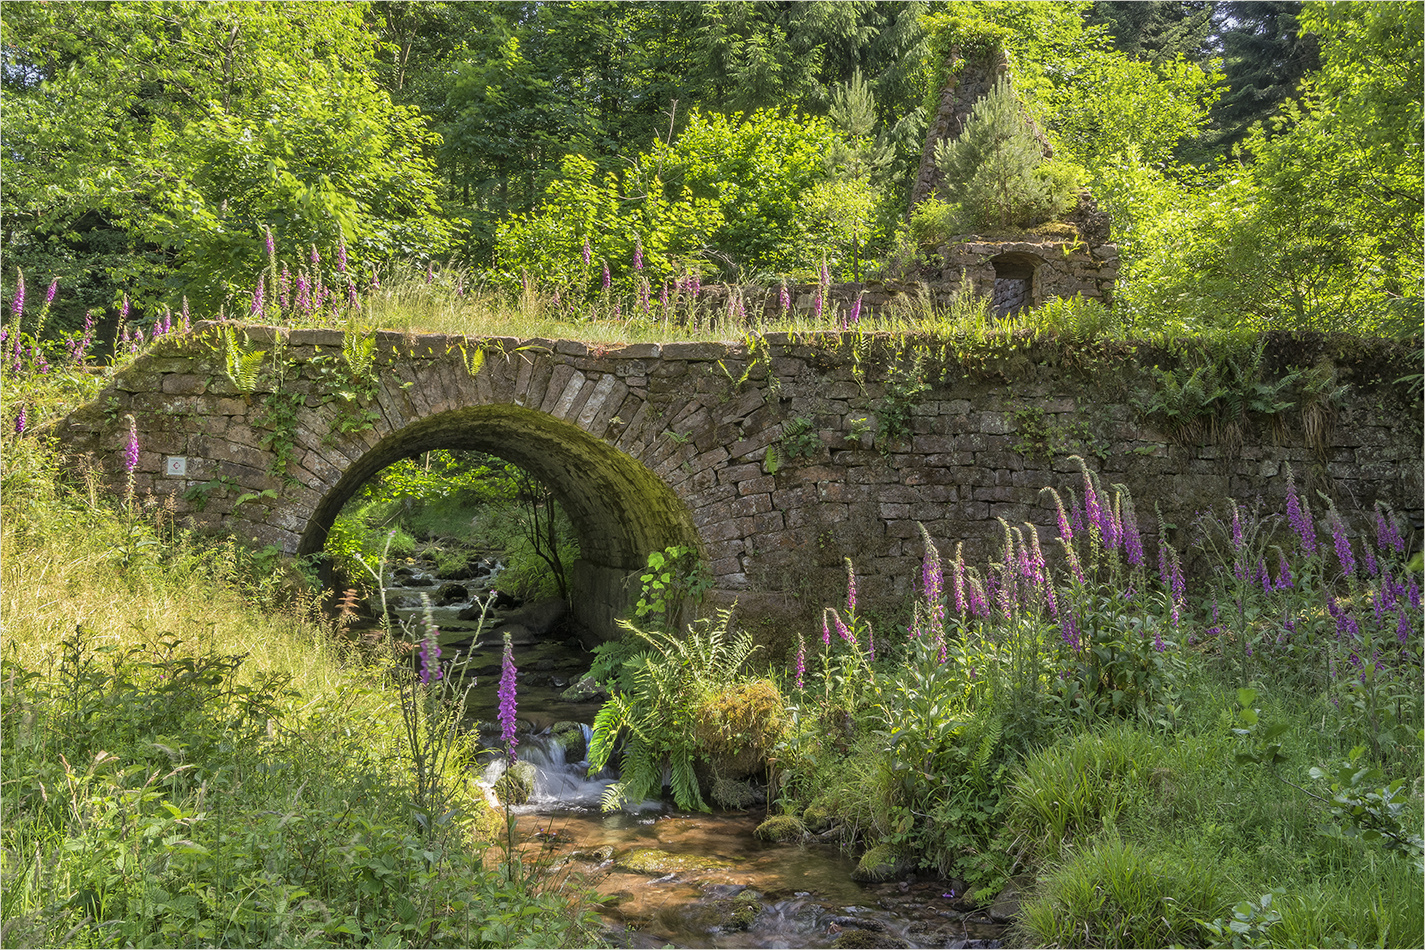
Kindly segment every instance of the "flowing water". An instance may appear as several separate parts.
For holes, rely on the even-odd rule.
[[[592,658],[566,620],[549,620],[550,607],[513,605],[488,612],[481,636],[471,610],[476,598],[486,598],[493,577],[452,581],[436,577],[429,565],[416,565],[386,591],[400,620],[419,614],[422,590],[439,605],[432,608],[446,660],[456,653],[457,670],[476,679],[468,703],[469,722],[492,747],[498,743],[496,692],[505,631],[510,633],[518,671],[519,760],[533,767],[530,802],[515,808],[517,836],[527,861],[555,880],[571,880],[605,895],[606,937],[616,945],[635,947],[997,947],[1004,927],[952,898],[943,881],[931,879],[862,886],[849,878],[856,863],[829,842],[767,843],[752,834],[765,815],[765,809],[707,814],[679,812],[660,802],[646,802],[605,815],[599,805],[604,791],[617,775],[610,771],[589,778],[586,755],[589,729],[601,701],[564,702],[559,695],[586,672]],[[482,782],[492,786],[506,768],[503,756],[491,750],[483,764]],[[451,583],[462,585],[466,597],[457,597]]]

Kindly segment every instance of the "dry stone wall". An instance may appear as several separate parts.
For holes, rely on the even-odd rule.
[[[1365,523],[1374,500],[1387,501],[1419,530],[1423,510],[1420,390],[1394,381],[1419,370],[1418,348],[1349,337],[1272,336],[1263,362],[1270,374],[1329,360],[1349,390],[1339,403],[1318,407],[1309,428],[1298,411],[1219,430],[1220,439],[1187,444],[1160,431],[1133,406],[1152,383],[1148,368],[1169,356],[1148,346],[1012,341],[956,347],[944,342],[843,333],[753,336],[740,343],[664,343],[602,348],[570,341],[377,334],[371,378],[376,385],[362,425],[331,396],[329,380],[344,345],[339,331],[252,328],[251,345],[269,350],[269,366],[252,392],[239,392],[225,373],[222,345],[211,326],[187,340],[165,341],[117,374],[97,400],[62,422],[57,435],[123,491],[122,451],[132,415],[140,438],[137,493],[170,498],[179,516],[296,554],[317,551],[340,505],[385,464],[434,448],[474,448],[510,458],[550,484],[573,519],[584,556],[576,572],[587,620],[608,633],[626,575],[641,566],[648,552],[677,542],[698,544],[721,600],[739,599],[749,616],[804,616],[841,596],[846,556],[855,562],[864,605],[889,607],[909,596],[922,551],[916,523],[923,523],[944,552],[963,541],[966,555],[983,563],[1002,538],[999,520],[1038,525],[1046,542],[1053,537],[1054,505],[1042,488],[1079,486],[1075,454],[1134,494],[1145,530],[1154,533],[1153,507],[1184,532],[1200,512],[1233,498],[1280,511],[1288,464],[1304,489],[1326,491],[1348,517]],[[297,409],[285,424],[272,411],[284,398]]]

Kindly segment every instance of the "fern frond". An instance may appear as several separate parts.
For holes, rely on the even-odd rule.
[[[612,753],[618,733],[628,718],[629,711],[627,701],[621,696],[615,696],[604,704],[596,715],[592,730],[588,751],[589,773],[593,774],[603,769]]]
[[[692,756],[686,752],[679,753],[675,752],[670,759],[670,777],[675,802],[679,808],[707,812],[711,810],[702,798],[694,772]]]

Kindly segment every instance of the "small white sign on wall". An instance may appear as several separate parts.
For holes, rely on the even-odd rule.
[[[187,461],[187,457],[170,456],[166,458],[166,464],[165,475],[172,477],[186,477]]]

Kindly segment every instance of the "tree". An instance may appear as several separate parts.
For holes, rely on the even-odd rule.
[[[89,287],[110,305],[126,292],[141,310],[188,299],[200,313],[250,291],[255,277],[267,262],[264,227],[271,226],[281,250],[298,259],[310,244],[322,247],[326,258],[342,233],[355,266],[446,252],[451,228],[439,212],[428,151],[436,143],[414,110],[395,106],[370,77],[375,44],[361,24],[362,6],[345,4],[144,2],[128,4],[6,4],[0,19],[6,53],[5,241],[11,261]],[[85,252],[96,245],[107,250],[97,263]]]
[[[1293,92],[1304,76],[1320,65],[1317,38],[1302,30],[1297,18],[1303,4],[1289,0],[1230,0],[1218,3],[1213,17],[1221,49],[1226,91],[1213,110],[1211,134],[1205,140],[1223,156],[1248,135],[1252,126],[1268,118]]]
[[[1180,59],[1202,65],[1209,55],[1214,3],[1206,0],[1100,0],[1093,4],[1087,25],[1104,27],[1112,37],[1115,49],[1133,58],[1157,64]]]
[[[1059,216],[1073,207],[1075,196],[1060,177],[1046,173],[1043,143],[1034,135],[1008,80],[1003,77],[988,94],[976,103],[959,139],[940,142],[936,150],[936,162],[944,176],[945,197],[957,207],[962,230],[1000,231],[1008,228],[1025,227]]]

